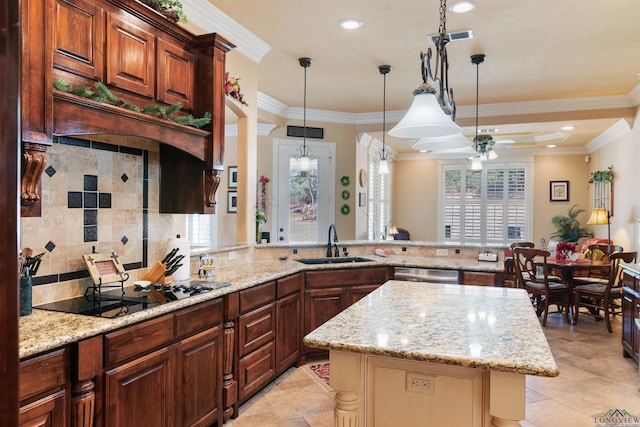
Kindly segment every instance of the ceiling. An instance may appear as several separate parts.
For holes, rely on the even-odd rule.
[[[640,69],[640,2],[636,0],[562,0],[476,0],[476,8],[462,15],[447,10],[447,32],[473,30],[473,39],[451,42],[448,47],[450,82],[458,108],[457,121],[471,138],[475,132],[476,74],[479,70],[479,120],[481,128],[498,129],[491,132],[495,139],[505,138],[515,140],[514,147],[542,148],[553,142],[560,149],[586,152],[585,145],[624,118],[631,122],[640,97],[635,89]],[[297,61],[301,57],[312,57],[312,65],[307,71],[307,108],[345,114],[367,132],[380,137],[383,90],[383,78],[377,67],[388,63],[392,68],[386,79],[387,132],[411,105],[413,91],[421,81],[419,53],[433,46],[426,36],[438,33],[440,3],[436,0],[403,0],[397,3],[386,0],[324,0],[320,2],[293,0],[209,0],[214,6],[267,45],[262,56],[258,55],[258,91],[293,109],[302,108],[304,71]],[[200,27],[219,32],[247,52],[252,42],[226,35],[234,32],[230,26],[217,28],[203,13],[190,14],[191,4],[204,0],[186,0],[185,11],[192,22],[186,26],[196,33]],[[339,21],[351,17],[365,22],[361,29],[350,31],[339,28]],[[387,143],[400,152],[413,152],[407,141],[387,137]],[[483,52],[487,57],[478,70],[470,61],[470,55]],[[560,130],[563,125],[574,125],[573,131]]]

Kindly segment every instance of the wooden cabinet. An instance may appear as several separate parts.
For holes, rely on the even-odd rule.
[[[387,267],[372,267],[368,268],[361,268],[309,271],[305,272],[304,311],[304,334],[306,335],[390,279],[392,271]],[[304,347],[305,356],[327,354],[326,350]]]
[[[173,347],[167,347],[147,355],[140,357],[133,361],[109,370],[105,373],[105,426],[117,427],[149,425],[160,426],[173,426],[174,420],[174,401],[175,355]]]
[[[215,423],[222,424],[222,310],[223,306],[222,299],[216,299],[109,333],[104,336],[105,357],[104,426],[164,425],[169,426],[207,426]]]
[[[623,267],[624,272],[623,277],[622,320],[622,341],[623,355],[633,358],[636,362],[640,362],[640,333],[635,324],[635,319],[640,317],[640,273]]]
[[[61,349],[20,362],[19,397],[21,403],[19,415],[19,426],[36,426],[59,427],[66,426],[69,422],[67,415],[67,410],[69,390],[68,377],[68,358],[66,349]]]
[[[299,360],[301,354],[302,342],[302,303],[302,293],[304,285],[304,276],[302,272],[277,280],[276,321],[276,358],[277,374],[281,373]]]
[[[21,119],[23,147],[23,164],[21,182],[22,216],[40,216],[40,179],[46,165],[45,148],[52,143],[53,135],[82,135],[105,134],[143,137],[161,142],[196,160],[187,169],[188,173],[175,169],[176,157],[161,162],[160,211],[164,213],[215,213],[216,194],[224,164],[224,126],[225,103],[224,82],[226,52],[236,47],[217,34],[196,35],[169,21],[141,3],[121,0],[24,0],[21,4],[21,77]],[[212,117],[212,123],[201,130],[181,125],[162,116],[146,114],[119,107],[122,102],[142,108],[151,103],[163,107],[180,101],[182,108],[181,114],[202,117],[209,112]],[[105,83],[118,102],[100,102],[53,89],[53,81],[64,80],[74,88],[93,87],[97,79]],[[179,198],[186,188],[196,195],[190,199]],[[179,202],[166,202],[177,198]]]
[[[461,278],[461,284],[465,285],[488,286],[504,286],[504,273],[500,272],[488,272],[468,271],[464,270],[460,272]]]

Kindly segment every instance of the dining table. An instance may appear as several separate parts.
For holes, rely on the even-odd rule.
[[[557,271],[560,273],[560,277],[563,283],[569,287],[571,294],[570,304],[571,314],[570,319],[573,319],[573,314],[575,310],[574,301],[574,290],[575,286],[574,282],[574,278],[577,272],[603,271],[611,267],[612,263],[607,260],[593,260],[580,258],[576,260],[563,260],[552,257],[547,257],[546,262],[547,267],[551,272],[552,274]]]

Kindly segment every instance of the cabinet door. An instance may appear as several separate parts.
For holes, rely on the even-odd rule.
[[[277,369],[278,373],[282,372],[294,363],[299,356],[301,343],[301,314],[302,309],[301,304],[302,301],[300,291],[280,299],[276,303],[276,328],[277,332],[276,341],[276,353]]]
[[[143,96],[153,98],[155,87],[155,71],[156,67],[155,54],[155,38],[152,33],[143,29],[144,24],[141,20],[135,25],[124,21],[111,14],[108,15],[107,34],[107,83]]]
[[[162,38],[158,38],[157,69],[157,100],[169,104],[180,102],[185,109],[192,110],[193,106],[194,60],[194,53],[185,46],[181,46],[166,39]]]
[[[84,0],[55,0],[54,4],[53,23],[55,33],[53,51],[53,62],[56,67],[87,78],[104,80],[104,12],[96,3]]]
[[[62,427],[66,425],[65,414],[65,391],[61,390],[20,408],[19,417],[19,427]]]
[[[218,326],[181,341],[176,345],[177,363],[176,419],[179,426],[207,426],[217,422],[221,407],[222,349],[222,327]]]
[[[347,306],[346,301],[346,293],[345,288],[310,289],[305,291],[305,334],[309,333],[342,311]]]
[[[375,290],[382,285],[363,285],[359,286],[355,286],[351,288],[349,294],[350,296],[349,301],[350,305],[355,303]]]
[[[240,360],[238,366],[238,372],[239,400],[242,401],[246,399],[261,388],[275,377],[275,347],[272,341]]]
[[[175,374],[174,361],[174,347],[167,347],[123,365],[107,371],[105,375],[105,425],[114,427],[165,426],[174,426],[174,378]]]
[[[267,305],[243,315],[239,319],[239,356],[242,357],[253,351],[263,345],[273,340],[275,336],[275,305],[273,302]]]
[[[462,285],[488,286],[496,286],[500,284],[500,282],[496,274],[491,272],[485,272],[463,271],[462,274]]]
[[[625,353],[637,360],[635,354],[636,351],[635,336],[634,314],[636,305],[636,299],[631,293],[627,292],[627,287],[623,288],[622,309],[622,346]]]

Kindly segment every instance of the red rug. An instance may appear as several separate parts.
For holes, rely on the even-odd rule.
[[[310,369],[320,378],[328,385],[329,383],[329,379],[330,369],[329,362],[324,362],[326,363],[315,364],[310,366]]]

